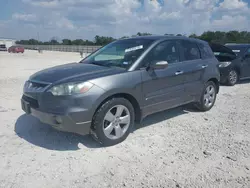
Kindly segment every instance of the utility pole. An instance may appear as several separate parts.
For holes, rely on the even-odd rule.
[[[37,32],[37,39],[39,42],[39,32]]]
[[[37,38],[39,44],[40,38],[39,40],[40,37],[39,36],[39,30],[37,33]],[[39,45],[38,43],[36,49],[37,49],[40,54],[41,52],[40,48],[39,50]]]

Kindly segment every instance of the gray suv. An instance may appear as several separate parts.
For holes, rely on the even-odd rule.
[[[35,116],[42,122],[50,125],[58,130],[77,133],[83,135],[90,134],[99,142],[104,145],[113,145],[121,142],[126,139],[134,125],[134,122],[139,122],[145,117],[150,114],[183,105],[189,103],[193,103],[200,111],[209,111],[214,105],[219,88],[220,75],[218,67],[219,62],[215,57],[208,44],[204,41],[182,37],[151,36],[119,40],[115,41],[101,48],[78,63],[72,63],[54,67],[40,71],[31,76],[24,86],[24,92],[21,100],[22,108],[26,113]]]

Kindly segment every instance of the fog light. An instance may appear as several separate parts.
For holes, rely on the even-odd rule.
[[[55,120],[57,124],[62,124],[62,122],[63,122],[61,117],[59,116],[55,116]]]

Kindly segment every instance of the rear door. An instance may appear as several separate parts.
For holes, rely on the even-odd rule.
[[[183,67],[182,65],[184,71],[183,76],[183,82],[185,90],[185,98],[186,102],[195,100],[195,99],[201,92],[203,88],[203,75],[205,71],[208,67],[210,63],[206,60],[202,59],[201,54],[201,53],[197,44],[198,43],[188,40],[182,40],[181,43],[181,60],[183,64]]]

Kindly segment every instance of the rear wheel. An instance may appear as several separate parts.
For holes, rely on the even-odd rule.
[[[197,104],[196,105],[197,108],[202,111],[209,111],[214,105],[216,100],[217,92],[216,86],[214,82],[210,81],[206,83],[201,96],[199,103]]]
[[[227,84],[231,86],[234,86],[237,82],[239,78],[238,72],[235,70],[231,70],[228,75]]]
[[[114,98],[104,103],[95,114],[93,118],[93,121],[91,129],[91,134],[94,138],[96,140],[100,143],[105,146],[109,146],[117,144],[125,140],[129,134],[134,123],[134,109],[132,105],[129,101],[124,98]]]

